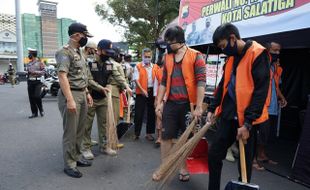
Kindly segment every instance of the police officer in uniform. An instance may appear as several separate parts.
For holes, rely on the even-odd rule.
[[[44,114],[43,105],[42,106],[41,91],[42,85],[41,81],[41,77],[43,77],[45,73],[45,66],[42,62],[41,63],[37,57],[37,50],[35,49],[28,48],[28,57],[30,61],[27,65],[28,77],[27,82],[28,88],[28,93],[31,110],[32,114],[29,118],[30,119],[37,117],[38,117],[38,110],[43,118]]]
[[[12,86],[12,88],[14,88],[15,82],[15,76],[16,72],[14,67],[13,67],[12,63],[9,63],[9,67],[7,71],[7,72],[9,76],[9,80]]]
[[[83,136],[82,147],[82,154],[84,158],[90,160],[94,159],[94,156],[91,151],[91,144],[92,146],[91,135],[92,127],[95,114],[97,114],[97,120],[99,140],[99,147],[102,147],[105,141],[105,132],[106,134],[105,125],[105,118],[107,106],[106,98],[105,100],[106,95],[105,95],[108,90],[105,86],[106,86],[108,77],[112,72],[112,70],[107,70],[106,63],[99,63],[98,61],[99,57],[96,53],[97,49],[97,45],[93,42],[88,42],[84,49],[84,55],[90,70],[90,76],[91,80],[89,80],[89,84],[88,88],[92,97],[94,102],[92,107],[88,109],[87,116],[85,124],[85,132]],[[114,150],[114,154],[116,153]]]
[[[93,37],[87,30],[86,26],[80,23],[72,23],[67,30],[70,37],[68,44],[58,51],[56,53],[55,58],[56,56],[58,74],[60,85],[60,90],[58,94],[58,105],[63,121],[63,148],[64,168],[64,172],[69,176],[76,178],[82,177],[82,173],[77,168],[77,166],[84,167],[91,166],[91,162],[81,159],[81,148],[82,138],[85,131],[85,122],[88,106],[92,106],[93,101],[87,89],[88,83],[88,68],[85,59],[82,55],[80,48],[87,44],[88,37]]]
[[[99,63],[106,63],[107,65],[107,70],[109,70],[108,68],[112,67],[112,73],[108,76],[107,80],[107,84],[111,85],[112,87],[112,100],[115,124],[118,124],[119,120],[120,104],[120,92],[124,90],[125,90],[132,95],[132,91],[126,81],[124,73],[123,68],[120,63],[119,63],[114,60],[115,56],[115,52],[112,47],[112,43],[110,40],[104,39],[99,42],[97,47],[98,49],[97,54],[99,55],[100,59],[99,58]],[[103,145],[103,147],[101,147],[101,152],[109,154],[113,154],[110,150],[106,149]],[[125,145],[121,144],[117,144],[118,148],[121,148]],[[105,117],[106,113],[102,116]],[[104,122],[104,125],[106,125],[106,122]],[[104,121],[106,121],[105,118]]]

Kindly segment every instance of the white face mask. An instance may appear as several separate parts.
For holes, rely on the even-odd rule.
[[[151,58],[144,58],[143,56],[143,63],[146,64],[150,64],[151,60]]]

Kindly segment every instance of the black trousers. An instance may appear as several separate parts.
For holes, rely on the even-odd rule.
[[[41,93],[42,84],[41,82],[37,80],[33,81],[28,80],[27,82],[28,86],[28,93],[31,110],[32,114],[38,115],[38,109],[41,112],[43,112],[43,108],[42,104]]]
[[[136,96],[135,105],[135,116],[134,120],[135,126],[135,134],[136,136],[140,136],[143,120],[144,114],[146,110],[147,112],[147,117],[146,132],[147,134],[151,134],[155,133],[155,114],[154,101],[153,90],[151,89],[149,90],[148,91],[149,97],[146,97],[142,95],[137,94]],[[147,110],[144,109],[146,108]]]
[[[218,123],[218,128],[216,133],[215,138],[211,145],[208,153],[209,175],[209,186],[208,190],[220,190],[221,176],[221,172],[223,164],[222,160],[226,158],[227,150],[236,140],[238,125],[238,121],[234,120],[227,120],[221,117],[220,116]],[[249,183],[251,179],[252,163],[256,147],[256,126],[253,126],[250,132],[250,136],[245,147],[246,166],[247,172],[247,177]],[[239,180],[241,181],[240,164],[238,161],[239,176]]]

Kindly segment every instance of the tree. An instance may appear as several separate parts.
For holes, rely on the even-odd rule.
[[[108,0],[106,4],[96,3],[95,9],[96,13],[103,19],[108,21],[115,26],[119,26],[125,29],[124,37],[131,46],[140,51],[144,47],[149,46],[148,43],[153,42],[158,38],[160,33],[164,28],[167,24],[177,17],[178,13],[179,5],[179,0]],[[156,24],[158,19],[158,25]]]

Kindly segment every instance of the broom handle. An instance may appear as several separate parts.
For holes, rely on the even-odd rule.
[[[239,140],[239,146],[240,158],[241,174],[242,181],[243,183],[247,183],[247,173],[246,168],[245,153],[244,144],[241,138]]]
[[[127,119],[126,117],[127,121],[125,122],[130,123],[130,113],[131,115],[130,110],[130,105],[131,97],[130,93],[126,93],[128,94],[128,98],[127,102],[128,106],[127,111]]]

